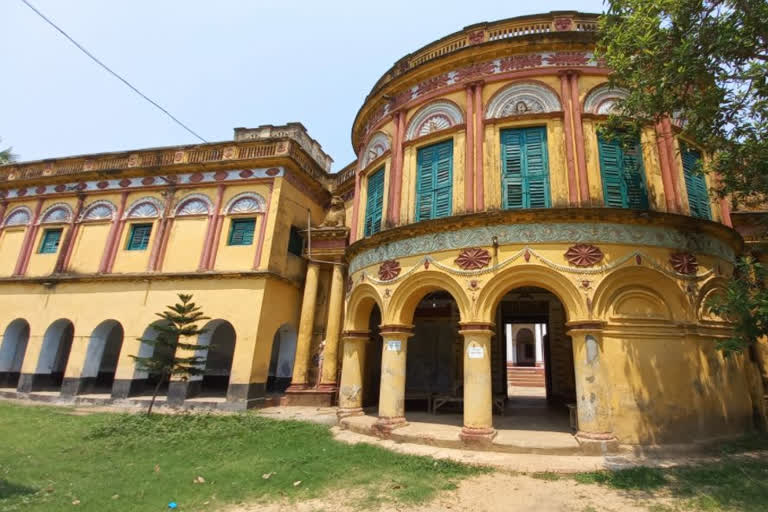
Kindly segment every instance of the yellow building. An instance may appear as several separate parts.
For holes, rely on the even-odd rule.
[[[235,130],[235,141],[19,163],[0,169],[2,231],[0,235],[0,378],[10,395],[55,393],[81,400],[107,392],[115,399],[132,399],[155,377],[137,373],[129,356],[148,352],[139,339],[153,336],[154,316],[180,292],[192,293],[213,321],[199,343],[213,345],[203,379],[170,382],[167,403],[245,408],[280,398],[286,403],[338,403],[342,422],[361,413],[376,416],[374,430],[386,436],[405,424],[410,409],[450,406],[462,411],[464,442],[490,441],[495,437],[494,412],[510,410],[508,363],[515,344],[515,360],[544,367],[543,391],[551,407],[572,411],[578,442],[606,450],[620,444],[676,443],[740,434],[752,428],[755,413],[764,418],[761,385],[748,358],[722,358],[714,343],[729,334],[728,325],[707,312],[704,301],[728,280],[744,241],[731,226],[728,205],[709,194],[717,181],[692,171],[707,154],[668,120],[646,128],[633,148],[600,137],[597,127],[624,92],[607,86],[608,71],[593,54],[597,17],[568,11],[473,25],[404,56],[379,79],[361,107],[351,130],[357,161],[330,175],[330,159],[299,124]]]

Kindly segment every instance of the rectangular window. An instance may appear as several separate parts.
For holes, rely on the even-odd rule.
[[[233,246],[245,246],[252,245],[254,236],[256,219],[233,219],[231,223],[231,227],[228,241],[228,245]]]
[[[681,153],[683,165],[683,169],[691,216],[707,219],[711,219],[711,215],[708,190],[705,177],[701,170],[701,153],[695,150],[681,144]]]
[[[45,229],[39,250],[39,253],[44,254],[52,254],[57,252],[60,242],[62,231],[61,227],[57,229]]]
[[[381,228],[383,204],[384,182],[384,167],[368,176],[364,236],[368,237],[379,232]]]
[[[608,140],[598,134],[598,145],[605,206],[618,208],[649,209],[641,150],[639,140],[632,147],[624,147],[619,140]]]
[[[303,244],[303,239],[298,228],[294,226],[291,226],[290,231],[288,248],[288,252],[297,256],[302,256]]]
[[[501,147],[503,208],[508,209],[533,208],[545,208],[550,206],[550,192],[546,127],[534,127],[519,129],[501,130]]]
[[[416,221],[420,221],[437,218],[450,216],[452,212],[452,174],[453,139],[418,149],[417,162],[417,188]]]
[[[132,224],[130,234],[126,248],[126,250],[133,251],[139,251],[146,250],[148,247],[153,224]]]

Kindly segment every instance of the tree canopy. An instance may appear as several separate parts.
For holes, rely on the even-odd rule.
[[[3,150],[0,150],[0,165],[10,164],[16,160],[16,156],[11,152],[12,148],[7,148]]]
[[[633,124],[635,129],[670,116],[690,139],[702,145],[712,156],[705,170],[719,173],[723,187],[717,193],[729,195],[736,206],[766,203],[768,195],[768,4],[765,0],[608,0],[608,8],[600,23],[600,36],[597,53],[613,71],[611,83],[629,91],[629,97],[617,103],[617,109],[605,126],[609,133]]]

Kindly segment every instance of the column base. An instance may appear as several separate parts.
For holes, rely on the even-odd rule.
[[[185,381],[170,381],[169,383],[166,401],[167,404],[173,407],[178,407],[183,405],[185,400],[199,394],[202,386],[202,380],[189,380]]]
[[[114,379],[110,396],[114,399],[124,399],[138,394],[145,390],[147,386],[147,379]]]
[[[281,398],[280,405],[286,405],[291,406],[293,405],[306,406],[329,407],[333,405],[336,397],[336,390],[326,390],[314,388],[308,388],[306,387],[297,389],[292,386],[287,389],[285,393]]]
[[[404,416],[398,417],[379,417],[375,424],[372,426],[373,431],[383,437],[389,436],[394,430],[405,426],[409,424]]]
[[[348,417],[355,416],[360,416],[365,414],[362,408],[358,407],[359,408],[341,408],[337,409],[337,415],[338,421]]]
[[[601,455],[618,451],[619,446],[619,442],[612,432],[598,432],[600,433],[579,431],[575,436],[583,452],[589,454]]]
[[[497,434],[497,431],[493,428],[479,428],[463,427],[458,437],[464,442],[469,443],[486,443],[490,444]]]

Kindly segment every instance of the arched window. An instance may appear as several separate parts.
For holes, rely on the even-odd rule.
[[[533,82],[523,82],[510,85],[497,93],[487,105],[485,119],[493,119],[535,113],[557,112],[562,110],[560,101],[556,93],[543,85]]]
[[[71,207],[64,203],[57,203],[48,207],[43,213],[41,217],[40,223],[45,224],[64,223],[68,222],[72,219],[73,213]]]
[[[233,197],[227,204],[224,211],[229,215],[233,215],[253,213],[262,213],[266,211],[266,201],[261,195],[251,192],[244,192]]]
[[[627,91],[617,88],[611,88],[608,84],[604,84],[593,89],[587,96],[584,103],[584,113],[609,115],[612,112],[617,101],[628,96]]]
[[[411,120],[406,131],[406,140],[411,140],[435,132],[443,130],[462,123],[464,119],[460,108],[452,102],[441,100],[429,104],[416,113]]]
[[[202,194],[190,194],[180,201],[175,211],[175,216],[190,216],[205,215],[209,214],[212,208],[212,204],[209,198]]]
[[[85,208],[81,215],[81,221],[89,221],[110,220],[114,219],[116,208],[110,201],[100,200],[92,203]]]
[[[159,217],[163,207],[161,201],[155,198],[149,197],[144,197],[133,202],[126,212],[126,218],[131,218],[146,219]]]
[[[25,226],[29,224],[32,218],[32,214],[28,207],[18,207],[12,210],[5,219],[4,226],[8,227],[11,226]]]
[[[381,132],[376,132],[371,138],[360,156],[361,160],[361,168],[364,169],[372,162],[386,152],[390,150],[391,145],[388,136]]]

